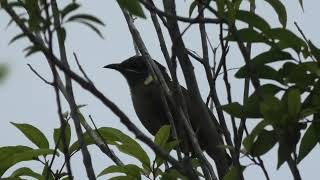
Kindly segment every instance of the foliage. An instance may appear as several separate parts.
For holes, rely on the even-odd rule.
[[[277,16],[281,27],[276,27],[264,19],[262,12],[252,12],[241,7],[246,1],[238,0],[234,1],[226,0],[206,1],[208,4],[199,4],[201,1],[193,0],[189,8],[189,20],[199,20],[199,18],[191,19],[197,7],[205,7],[210,15],[214,15],[221,23],[221,27],[227,26],[224,36],[220,38],[220,45],[231,43],[238,45],[245,63],[235,74],[235,78],[251,80],[254,87],[253,92],[242,102],[230,102],[222,107],[225,112],[245,123],[245,121],[253,121],[257,124],[252,131],[242,140],[242,135],[238,137],[243,145],[243,150],[228,146],[229,152],[241,153],[252,160],[259,158],[278,145],[277,168],[281,167],[287,161],[289,165],[292,160],[298,164],[313,150],[320,141],[320,49],[303,34],[302,30],[297,27],[300,34],[295,33],[287,28],[288,18],[286,7],[281,0],[265,0]],[[63,42],[67,39],[67,24],[74,22],[87,26],[102,38],[102,33],[98,27],[106,25],[98,17],[88,14],[78,12],[81,5],[75,1],[71,1],[65,6],[58,9],[57,13],[51,12],[53,4],[43,0],[34,1],[22,0],[1,0],[0,4],[2,9],[6,10],[19,9],[24,12],[17,17],[12,16],[12,20],[8,24],[19,23],[23,32],[11,38],[10,44],[22,38],[27,38],[31,40],[31,44],[24,49],[26,56],[45,51],[41,43],[45,44],[47,48],[52,48],[52,37],[48,37],[48,33],[56,33]],[[29,124],[11,123],[17,128],[37,147],[33,148],[21,145],[13,146],[4,146],[0,148],[0,178],[10,168],[23,161],[33,161],[41,163],[44,167],[41,173],[26,167],[16,169],[8,178],[32,177],[38,179],[44,179],[45,175],[51,178],[68,178],[63,165],[61,169],[56,171],[52,169],[49,158],[58,157],[60,153],[66,156],[65,150],[69,151],[70,158],[79,151],[79,141],[71,142],[72,129],[68,123],[69,117],[65,115],[63,121],[67,124],[63,134],[61,127],[53,130],[53,138],[54,146],[50,145],[46,135],[37,128]],[[136,140],[117,129],[109,127],[100,127],[95,130],[107,145],[115,146],[120,152],[138,160],[136,164],[113,165],[104,169],[98,176],[114,174],[119,175],[110,179],[141,179],[141,177],[167,179],[187,178],[176,169],[168,166],[167,160],[157,154],[153,157],[147,153]],[[153,143],[169,153],[177,148],[179,141],[171,138],[171,126],[163,126],[157,133]],[[135,0],[117,0],[120,7],[134,16],[141,18],[146,18],[143,7],[150,11],[154,10],[143,1]],[[238,165],[233,164],[223,180],[239,179],[239,174],[250,167]],[[254,46],[258,44],[267,47],[252,58],[247,50],[242,48],[244,44]],[[96,143],[88,131],[83,134],[85,145],[92,145]],[[7,69],[4,65],[0,65],[0,82],[7,73]],[[193,159],[193,169],[197,169],[199,165],[198,159]],[[44,41],[40,43],[36,40],[29,38],[33,35]],[[236,132],[243,131],[242,127],[234,127]],[[86,122],[84,116],[79,112],[80,119]],[[303,10],[303,0],[297,1]],[[172,18],[170,14],[160,13],[163,17],[168,16]],[[250,0],[251,5],[261,2]],[[60,139],[64,133],[64,142]],[[213,3],[215,8],[209,8]],[[57,19],[61,21],[57,26]],[[196,170],[199,176],[203,175]],[[240,154],[235,157],[239,158]]]

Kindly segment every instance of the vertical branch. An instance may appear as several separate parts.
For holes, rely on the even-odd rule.
[[[203,57],[203,61],[206,74],[207,78],[210,88],[210,95],[216,107],[218,116],[219,117],[219,121],[221,124],[226,141],[229,146],[233,146],[233,145],[230,133],[227,127],[225,119],[219,98],[216,89],[215,85],[215,81],[211,72],[211,70],[209,62],[209,58],[207,40],[207,35],[205,25],[202,21],[199,25],[200,32],[202,45]],[[202,8],[203,10],[204,6],[203,3],[199,3],[198,7],[199,17],[200,19],[204,19],[204,14]],[[224,51],[223,55],[224,59],[226,55],[226,51]],[[224,47],[223,41],[221,45],[223,47]],[[232,156],[234,156],[233,154],[235,153],[231,152]],[[225,50],[227,48],[222,48]]]
[[[177,56],[181,66],[190,95],[193,100],[194,106],[198,108],[200,116],[199,119],[199,124],[204,127],[201,133],[206,134],[213,139],[209,142],[212,144],[206,144],[206,149],[212,151],[209,153],[215,152],[210,155],[215,161],[218,171],[219,177],[221,178],[225,175],[228,168],[228,164],[226,158],[226,154],[224,150],[217,147],[223,144],[223,141],[218,133],[216,125],[212,121],[209,114],[208,109],[202,100],[197,83],[194,72],[192,64],[188,56],[188,54],[181,36],[180,30],[176,18],[167,18],[167,25],[171,40],[173,45],[172,48],[172,52]],[[163,0],[164,9],[166,13],[176,16],[175,1],[169,0]],[[207,159],[203,155],[201,152],[201,148],[199,148],[200,152],[198,155],[201,163],[207,167],[211,173],[211,165],[207,163]]]
[[[58,73],[56,69],[52,64],[53,63],[49,63],[50,67],[53,77],[53,85],[56,97],[57,106],[58,108],[58,112],[60,123],[60,129],[61,131],[59,139],[56,145],[58,148],[61,139],[63,146],[63,151],[66,165],[69,179],[73,179],[72,171],[71,169],[70,156],[69,149],[66,140],[66,133],[65,135],[66,129],[66,123],[63,117],[62,112],[60,96],[59,91],[59,87],[61,79],[58,78]],[[44,32],[44,37],[46,37],[46,30],[48,35],[47,41],[49,48],[49,55],[50,57],[46,60],[52,59],[53,55],[53,34],[51,29],[49,25],[48,27]],[[44,7],[45,12],[46,20],[50,21],[49,7],[49,3],[45,0],[42,0]],[[50,178],[49,177],[49,173],[46,174],[46,179]],[[52,159],[50,166],[52,166],[54,159]],[[64,90],[66,89],[62,88],[60,88]]]
[[[90,180],[95,180],[96,178],[92,165],[91,157],[87,147],[83,139],[83,133],[81,128],[80,119],[78,115],[78,111],[76,103],[74,97],[71,79],[67,74],[65,77],[66,85],[66,89],[67,95],[66,99],[70,107],[71,112],[71,116],[74,121],[75,127],[81,150],[83,156],[83,160],[87,175]],[[64,41],[62,37],[62,32],[58,8],[56,1],[57,0],[51,0],[51,6],[53,15],[54,25],[54,26],[57,31],[57,35],[59,47],[60,57],[61,61],[67,69],[69,66],[67,59],[65,46]]]

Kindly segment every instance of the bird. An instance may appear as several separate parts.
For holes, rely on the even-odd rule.
[[[133,56],[119,63],[110,64],[103,67],[106,68],[115,70],[121,73],[128,83],[131,94],[134,109],[143,126],[154,136],[162,126],[170,124],[168,120],[163,102],[161,98],[161,94],[159,85],[152,76],[148,69],[146,62],[143,56]],[[185,100],[187,108],[187,112],[192,127],[198,138],[200,147],[215,161],[217,168],[219,177],[223,177],[226,173],[230,164],[230,159],[224,148],[217,147],[223,145],[223,140],[221,132],[213,132],[211,128],[219,130],[220,126],[214,115],[208,108],[208,112],[212,121],[204,123],[202,119],[198,119],[202,117],[199,111],[199,108],[195,107],[193,102],[194,100],[188,91],[188,90],[181,86],[182,94]],[[178,125],[177,131],[178,137],[183,136],[180,144],[185,145],[183,149],[192,153],[193,151],[191,147],[190,142],[186,136],[186,131],[184,127]],[[156,65],[162,74],[170,90],[173,91],[174,84],[166,71],[166,68],[155,60],[153,60]],[[168,103],[169,108],[174,117],[176,117],[172,107],[173,105]],[[175,125],[179,124],[174,119]]]

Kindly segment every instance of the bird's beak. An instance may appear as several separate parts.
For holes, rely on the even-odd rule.
[[[110,64],[103,67],[103,68],[107,68],[112,69],[119,71],[122,69],[120,64],[114,63],[116,64]]]

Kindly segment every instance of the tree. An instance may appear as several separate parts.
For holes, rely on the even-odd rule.
[[[134,23],[134,17],[146,18],[143,8],[149,13],[157,34],[163,55],[173,81],[179,84],[176,72],[178,61],[183,72],[187,87],[194,97],[201,98],[192,64],[202,63],[210,91],[206,102],[216,114],[219,120],[225,140],[225,146],[220,147],[227,149],[232,158],[232,164],[223,179],[244,179],[243,172],[249,167],[241,163],[240,158],[243,155],[262,169],[266,179],[270,179],[261,157],[278,143],[278,158],[277,167],[287,164],[294,179],[301,179],[298,165],[309,153],[319,141],[319,70],[320,50],[303,32],[296,23],[299,35],[286,28],[287,24],[286,8],[280,0],[265,0],[277,14],[281,27],[274,28],[263,17],[263,12],[255,12],[256,2],[219,0],[213,1],[194,1],[190,4],[189,17],[179,16],[176,12],[175,1],[163,0],[163,9],[158,8],[151,0],[116,0],[122,9],[134,42],[137,53],[141,53],[154,71],[153,75],[159,80],[165,96],[176,102],[178,110],[182,106],[179,101],[172,97],[161,77]],[[43,164],[43,172],[39,173],[32,169],[25,167],[17,169],[9,178],[18,178],[28,176],[38,179],[72,179],[70,159],[75,153],[82,153],[88,179],[96,179],[97,175],[94,172],[88,146],[94,144],[116,164],[106,168],[99,175],[119,172],[126,175],[116,178],[139,179],[143,177],[169,179],[193,179],[198,176],[208,179],[217,179],[217,176],[201,151],[198,144],[194,142],[195,149],[199,149],[196,157],[179,158],[179,151],[175,154],[179,141],[169,139],[170,131],[176,131],[174,125],[161,127],[153,141],[131,122],[129,117],[102,93],[87,76],[74,53],[74,56],[81,74],[75,72],[69,65],[65,43],[67,36],[67,23],[76,22],[84,24],[103,37],[99,27],[104,24],[100,19],[90,14],[77,13],[80,6],[75,0],[63,6],[55,1],[38,0],[31,1],[25,0],[0,0],[1,7],[11,18],[10,24],[16,24],[22,32],[14,37],[11,42],[24,38],[30,40],[30,45],[25,50],[27,56],[36,53],[41,53],[49,64],[53,78],[52,82],[46,80],[30,66],[32,71],[55,90],[59,117],[61,126],[54,130],[55,147],[50,147],[46,135],[33,125],[13,123],[24,135],[36,145],[36,149],[21,145],[13,146],[4,146],[0,148],[0,176],[4,174],[8,168],[22,161],[38,161]],[[76,103],[72,83],[78,83],[83,89],[88,91],[119,117],[120,121],[136,136],[137,140],[116,129],[108,127],[93,128],[87,123],[88,119],[80,111],[83,106]],[[235,77],[244,80],[243,91],[243,102],[233,102],[234,95],[230,90],[233,85],[229,83],[229,48],[235,48],[239,50],[243,60],[243,66],[237,70]],[[202,44],[202,56],[185,47],[183,36],[191,26],[197,26]],[[228,103],[223,105],[216,86],[217,78],[222,72],[225,85]],[[122,152],[136,158],[141,164],[125,164],[109,146],[114,146]],[[59,171],[52,170],[52,164],[61,152],[65,162]],[[216,27],[220,33],[214,44],[210,41],[208,25]],[[145,143],[155,152],[156,158],[152,161],[139,142]],[[60,92],[69,104],[69,113],[62,110]],[[251,132],[246,127],[246,122],[256,118],[257,124]],[[253,56],[251,52],[257,44],[262,45],[263,49]],[[71,132],[76,132],[78,140],[70,144]],[[171,42],[165,43],[164,30],[168,31]],[[180,31],[179,22],[190,24],[184,29]],[[74,123],[75,129],[70,129],[69,120]],[[249,9],[243,8],[244,3],[251,5]],[[58,49],[54,48],[53,43],[58,43]],[[171,54],[167,48],[171,44]],[[213,67],[209,60],[213,59]],[[304,3],[299,1],[302,8]],[[192,129],[187,133],[194,133]],[[86,131],[82,132],[82,126]]]

